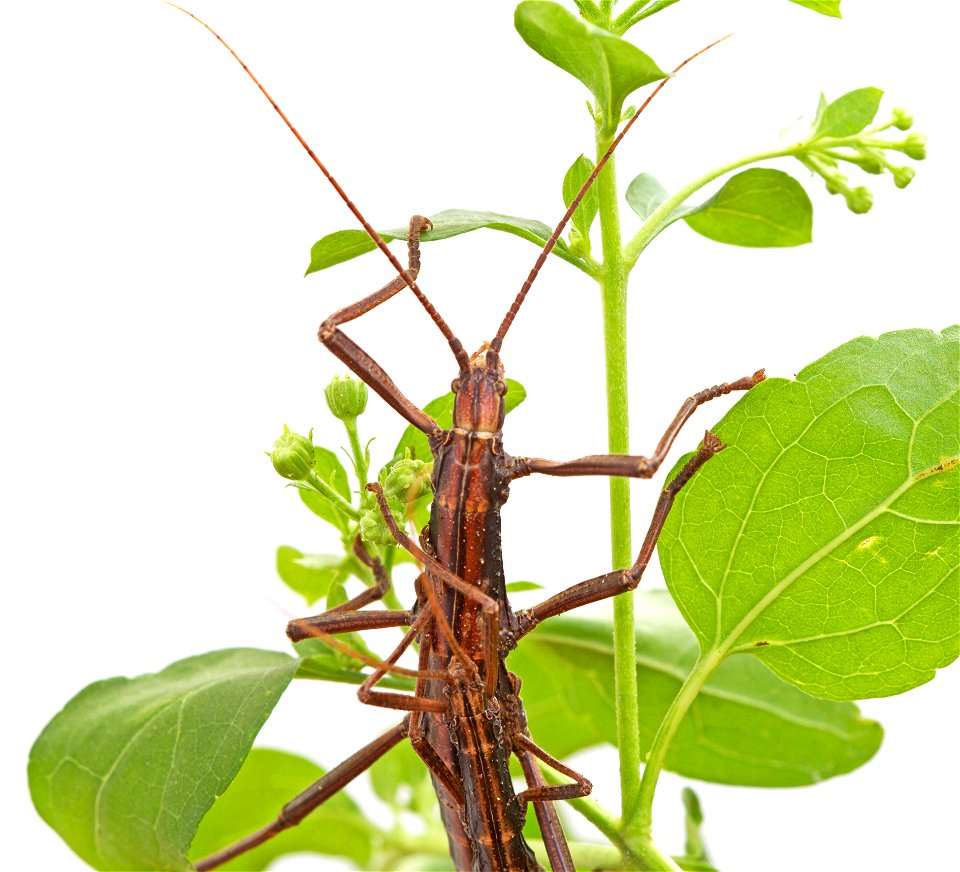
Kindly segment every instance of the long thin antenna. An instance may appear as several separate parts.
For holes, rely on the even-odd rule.
[[[469,369],[469,359],[460,342],[418,286],[415,280],[409,276],[385,242],[368,222],[269,93],[247,65],[227,42],[208,24],[190,11],[168,0],[163,1],[188,16],[200,24],[222,44],[240,65],[271,105],[342,199],[366,232],[387,258],[423,306],[449,343],[462,369]]]
[[[540,270],[581,201],[623,138],[640,115],[670,79],[666,78],[661,81],[629,120],[597,164],[572,201],[550,238],[546,243],[490,345],[495,352],[499,352],[504,338]],[[728,38],[729,34],[699,50],[674,68],[673,73],[677,73],[687,64],[711,48]]]

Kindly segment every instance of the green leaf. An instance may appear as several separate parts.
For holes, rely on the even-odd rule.
[[[320,479],[329,484],[345,499],[350,501],[352,496],[346,471],[335,452],[315,444],[314,449],[315,462],[314,470]],[[302,501],[314,514],[341,530],[345,530],[349,521],[339,510],[325,498],[314,490],[299,489],[299,493]]]
[[[869,87],[851,91],[823,107],[818,108],[818,115],[814,135],[815,139],[826,137],[848,137],[861,132],[876,116],[883,93],[880,89]]]
[[[564,204],[568,208],[573,200],[589,177],[595,167],[594,163],[584,155],[580,155],[569,168],[563,180],[562,193]],[[590,186],[572,217],[573,224],[584,237],[588,236],[592,224],[598,212],[599,206],[599,196],[595,186]]]
[[[343,556],[307,554],[289,546],[278,546],[276,557],[276,568],[281,579],[294,591],[304,597],[309,606],[326,595],[333,582],[346,577],[347,571],[344,566]]]
[[[792,2],[812,10],[829,17],[841,18],[840,7],[841,0],[789,0]]]
[[[422,759],[418,756],[409,743],[404,743],[382,758],[370,771],[371,784],[376,795],[385,802],[395,808],[410,808],[417,796],[419,789],[429,778],[429,773]],[[435,806],[435,795],[432,802]]]
[[[541,0],[523,0],[516,9],[515,26],[523,40],[537,53],[581,81],[592,93],[607,128],[615,127],[620,118],[625,99],[637,89],[667,76],[652,59],[630,43],[610,32],[591,25],[558,4]]]
[[[763,168],[751,168],[731,177],[716,194],[704,203],[681,216],[694,231],[717,242],[747,247],[792,247],[812,241],[812,205],[802,186],[788,174],[778,170]]]
[[[405,456],[405,452],[409,450],[413,458],[427,462],[433,460],[426,434],[410,424],[405,430],[396,448],[393,458],[388,467]],[[441,428],[445,430],[453,426],[453,412],[454,394],[450,392],[429,402],[423,410],[434,419]],[[507,392],[504,398],[505,406],[505,413],[509,414],[527,398],[525,388],[517,381],[507,378]]]
[[[698,796],[690,787],[684,787],[681,795],[685,811],[685,829],[686,833],[685,854],[680,860],[682,868],[686,869],[709,870],[716,872],[711,865],[700,829],[703,823],[703,815]]]
[[[518,581],[510,582],[506,584],[506,589],[507,593],[516,593],[534,590],[538,590],[543,589],[543,585],[530,581],[520,580]]]
[[[722,783],[758,786],[793,786],[810,784],[853,770],[870,759],[879,746],[883,730],[877,723],[863,719],[853,704],[816,700],[784,682],[754,658],[734,658],[721,664],[697,697],[671,745],[665,766],[684,776]],[[524,678],[521,693],[535,740],[550,753],[562,757],[578,749],[601,743],[616,744],[612,625],[606,621],[554,617],[536,628],[509,657],[509,668]],[[698,644],[665,590],[637,593],[637,665],[641,751],[645,754],[667,709],[698,658]]]
[[[299,756],[281,751],[256,748],[251,751],[236,778],[203,819],[190,850],[190,859],[197,861],[233,843],[274,820],[283,805],[320,778],[325,772],[319,766]],[[383,835],[345,792],[341,791],[322,804],[298,825],[281,833],[264,844],[218,868],[251,872],[265,871],[276,858],[293,853],[310,852],[348,858],[361,868],[367,868],[374,847]]]
[[[421,241],[427,242],[447,239],[483,228],[493,229],[518,236],[542,247],[552,234],[552,229],[540,221],[485,211],[451,209],[432,216],[433,228],[421,234]],[[374,250],[376,246],[363,230],[341,230],[323,237],[311,248],[311,261],[306,271],[306,275],[328,268]],[[572,256],[563,240],[558,240],[553,252],[562,258],[578,265],[582,265],[582,259]],[[385,242],[407,238],[407,228],[377,231]]]
[[[667,196],[667,192],[655,177],[646,173],[641,173],[632,180],[628,186],[625,195],[626,201],[640,218],[645,220],[660,206]]]
[[[31,794],[39,813],[83,860],[100,870],[188,870],[186,854],[200,819],[234,778],[260,729],[294,675],[299,661],[282,653],[250,649],[233,649],[213,652],[179,661],[158,673],[134,678],[113,678],[90,685],[73,698],[45,728],[31,750],[28,772]]]
[[[714,430],[729,447],[706,465],[681,492],[660,539],[660,558],[669,587],[706,653],[753,652],[779,675],[817,697],[852,699],[897,694],[923,683],[960,654],[960,571],[960,338],[956,326],[943,332],[908,330],[852,340],[801,371],[795,381],[771,379],[750,391]]]

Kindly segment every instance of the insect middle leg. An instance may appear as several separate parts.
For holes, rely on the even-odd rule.
[[[513,468],[509,470],[509,481],[535,473],[557,476],[582,476],[591,475],[648,478],[652,477],[664,461],[681,429],[700,405],[735,391],[747,391],[765,379],[765,374],[763,369],[730,383],[725,383],[705,389],[687,398],[665,432],[650,457],[623,455],[593,455],[569,461],[552,461],[541,458],[513,457]]]
[[[541,621],[579,607],[635,589],[652,557],[653,552],[677,493],[707,461],[726,446],[714,435],[707,432],[701,447],[663,489],[656,505],[652,520],[635,563],[627,569],[614,571],[572,586],[534,607],[523,610],[517,614],[519,625],[518,638],[526,635]]]

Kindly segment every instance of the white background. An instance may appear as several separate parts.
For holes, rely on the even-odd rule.
[[[178,658],[227,645],[284,649],[283,624],[304,607],[274,576],[273,549],[282,541],[315,552],[334,545],[262,456],[286,422],[334,448],[345,441],[323,408],[321,389],[343,367],[317,344],[314,330],[325,315],[389,280],[391,268],[376,255],[303,280],[310,244],[353,220],[238,66],[202,28],[160,2],[19,3],[5,8],[0,43],[4,87],[2,315],[3,429],[5,740],[1,776],[6,868],[74,870],[82,866],[34,814],[26,791],[25,762],[32,739],[72,694],[98,677],[154,671]],[[636,172],[651,171],[671,189],[722,161],[764,149],[826,95],[874,84],[914,112],[932,152],[907,192],[871,176],[877,204],[868,216],[854,216],[812,180],[816,244],[792,250],[752,251],[717,245],[675,225],[645,255],[631,285],[633,451],[649,451],[682,398],[695,389],[764,367],[784,377],[853,336],[913,326],[940,328],[956,320],[956,111],[951,88],[956,23],[946,3],[844,0],[845,21],[827,19],[782,0],[686,0],[631,33],[665,67],[731,30],[737,36],[687,68],[658,98],[624,143],[619,159],[621,188]],[[563,171],[593,140],[581,85],[532,53],[512,30],[512,3],[245,3],[196,0],[193,9],[213,23],[258,73],[376,227],[402,226],[411,213],[471,207],[557,221]],[[726,872],[870,869],[885,872],[938,865],[954,852],[957,670],[905,696],[861,704],[888,729],[878,757],[860,772],[812,788],[767,792],[699,784],[713,857]],[[568,458],[605,449],[599,309],[595,288],[581,273],[555,259],[546,268],[503,348],[508,374],[524,382],[531,398],[509,422],[506,447],[514,453]],[[504,515],[507,574],[558,588],[609,568],[604,481],[532,480],[517,483]],[[490,338],[537,252],[521,239],[484,231],[425,248],[421,283],[470,350]],[[397,717],[358,705],[351,690],[306,683],[287,694],[260,739],[333,765]],[[349,330],[420,404],[445,391],[455,369],[442,339],[411,300],[399,298]],[[362,422],[382,463],[402,428],[395,415],[374,397]],[[663,778],[656,823],[664,845],[680,850],[679,778]],[[598,752],[578,759],[602,799],[614,807],[615,756]],[[634,489],[637,530],[649,515],[658,485],[638,482]],[[699,413],[682,442],[688,446],[727,408],[720,401]]]

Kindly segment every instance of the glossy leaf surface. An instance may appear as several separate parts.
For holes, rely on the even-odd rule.
[[[624,100],[637,89],[667,76],[652,59],[631,43],[606,30],[593,26],[558,4],[541,0],[526,0],[518,5],[515,15],[515,27],[525,42],[541,56],[580,80],[591,91],[608,128],[619,122]]]
[[[751,168],[731,177],[716,194],[703,204],[682,214],[689,227],[698,233],[717,242],[747,247],[792,247],[810,242],[812,238],[812,205],[802,186],[788,174],[778,170],[763,168]]]
[[[672,743],[666,767],[687,777],[732,784],[760,786],[793,786],[810,784],[857,768],[873,756],[883,734],[878,723],[861,718],[854,704],[816,700],[781,680],[762,664],[750,658],[734,658],[721,665],[698,695]],[[521,692],[534,739],[552,754],[561,756],[598,743],[616,744],[612,627],[609,622],[555,617],[536,628],[509,657],[508,667],[525,679]],[[640,705],[641,751],[648,750],[662,718],[697,659],[698,644],[665,590],[638,593],[637,668]]]
[[[873,120],[878,110],[883,93],[880,89],[869,87],[852,91],[818,109],[815,137],[841,137],[852,136],[864,130]]]
[[[421,241],[426,242],[446,239],[484,228],[497,230],[519,236],[540,246],[544,245],[552,233],[552,229],[540,221],[485,211],[451,209],[429,217],[434,228],[421,234]],[[339,230],[324,237],[312,246],[310,263],[306,271],[307,275],[322,270],[372,251],[377,247],[364,230]],[[407,227],[377,232],[385,242],[407,238]],[[580,261],[571,255],[563,241],[559,239],[553,253],[570,261]]]
[[[819,697],[850,699],[897,694],[925,682],[960,654],[958,587],[960,580],[960,341],[955,327],[941,333],[913,329],[850,341],[804,369],[794,381],[770,379],[748,393],[714,430],[729,447],[710,461],[680,493],[659,543],[661,562],[670,588],[705,652],[752,652],[785,679]]]
[[[256,748],[251,751],[234,781],[204,817],[190,851],[190,857],[195,861],[208,856],[271,822],[283,806],[324,774],[324,770],[305,758],[282,751]],[[366,868],[380,831],[361,811],[347,794],[342,791],[326,801],[297,826],[283,832],[263,845],[223,865],[221,869],[254,872],[267,869],[276,858],[292,853],[313,852],[347,858],[361,868]]]
[[[160,672],[135,678],[114,678],[92,684],[79,693],[44,729],[30,753],[29,778],[32,797],[40,814],[84,861],[104,870],[183,870],[189,868],[186,855],[199,821],[237,773],[257,734],[295,673],[299,661],[282,653],[250,649],[229,649],[178,661]]]
[[[303,596],[309,606],[326,595],[334,581],[346,577],[347,571],[344,567],[344,556],[306,554],[290,546],[278,546],[276,557],[276,566],[279,577],[293,590]]]

